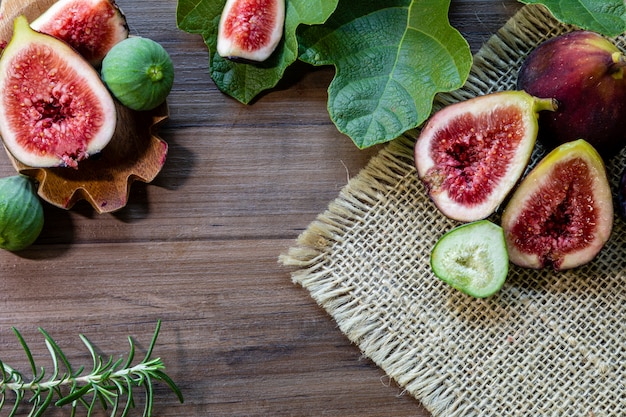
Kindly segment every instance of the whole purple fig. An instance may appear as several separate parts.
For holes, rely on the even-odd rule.
[[[518,76],[517,87],[535,96],[554,98],[558,101],[558,111],[541,114],[539,118],[539,140],[550,148],[581,138],[592,144],[604,158],[615,155],[626,143],[626,131],[623,127],[623,121],[626,114],[626,77],[624,73],[626,59],[623,53],[608,39],[594,32],[577,30],[553,38],[542,43],[530,53],[522,65]]]

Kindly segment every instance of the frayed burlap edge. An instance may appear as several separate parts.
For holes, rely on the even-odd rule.
[[[427,271],[429,242],[410,252],[417,241],[403,238],[394,227],[386,229],[388,223],[410,211],[414,202],[415,210],[434,211],[423,196],[399,207],[394,200],[405,202],[406,195],[424,193],[416,177],[413,162],[413,145],[418,131],[412,131],[388,144],[341,191],[338,197],[298,238],[295,246],[279,256],[279,262],[293,268],[292,280],[310,292],[312,298],[332,316],[341,330],[361,351],[418,400],[436,417],[468,416],[591,415],[596,417],[618,415],[626,408],[624,349],[624,326],[612,318],[609,325],[589,323],[612,334],[598,338],[601,348],[590,340],[597,330],[585,328],[589,309],[597,318],[619,316],[625,304],[623,264],[610,261],[590,266],[577,273],[556,276],[548,271],[531,278],[526,272],[513,269],[508,280],[514,283],[490,301],[470,299],[440,283]],[[466,85],[458,90],[436,96],[434,109],[478,95],[514,88],[516,70],[527,53],[544,40],[572,29],[559,23],[541,6],[525,6],[475,54],[474,64]],[[431,212],[421,216],[435,229],[451,228],[455,223]],[[621,227],[615,234],[607,256],[618,250],[626,239]],[[595,284],[580,283],[579,275],[596,276]],[[588,301],[585,292],[606,300],[602,310],[595,299]],[[380,229],[360,240],[355,234],[367,234],[367,227]],[[419,304],[419,293],[428,293],[432,300]],[[531,162],[531,167],[543,153],[540,145]],[[575,317],[568,323],[554,309]],[[409,277],[401,269],[416,268],[416,275]],[[609,168],[623,165],[623,157],[609,164]],[[397,250],[397,254],[381,255],[373,252]],[[369,245],[367,239],[392,242]],[[357,247],[347,250],[344,245],[357,241]],[[562,373],[561,365],[569,372],[561,383]],[[614,173],[611,180],[614,185],[619,178]],[[609,345],[621,345],[614,353]],[[388,265],[379,260],[392,258]],[[472,334],[479,335],[481,340],[472,339]]]

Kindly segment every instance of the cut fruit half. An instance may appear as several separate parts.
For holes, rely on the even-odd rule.
[[[227,0],[221,16],[218,29],[217,46],[217,53],[226,59],[260,62],[267,60],[276,48],[283,36],[285,17],[285,0]]]
[[[540,161],[534,169],[526,176],[513,195],[502,215],[502,226],[505,232],[506,240],[511,262],[519,266],[537,269],[550,266],[557,270],[571,269],[591,261],[598,253],[609,239],[612,229],[614,213],[611,191],[602,158],[590,144],[583,140],[577,140],[559,146]]]
[[[506,279],[508,272],[508,255],[503,231],[501,227],[487,220],[480,220],[475,222],[465,224],[451,230],[442,236],[432,250],[430,261],[432,270],[438,278],[458,290],[474,297],[481,298],[489,297],[501,289]]]
[[[94,68],[68,44],[52,36],[34,31],[22,15],[15,19],[13,36],[0,58],[0,133],[7,149],[17,160],[30,167],[44,167],[67,166],[76,168],[79,161],[99,152],[109,143],[115,132],[117,113],[113,99]]]
[[[537,124],[538,112],[542,110],[554,110],[557,104],[551,99],[539,99],[521,91],[506,91],[481,96],[447,106],[435,114],[426,124],[416,142],[414,154],[417,171],[430,197],[442,213],[448,217],[460,221],[468,222],[486,218],[494,212],[515,185],[527,166],[536,141],[538,130]]]
[[[31,27],[37,31],[51,35],[66,42],[75,49],[94,66],[98,67],[106,54],[115,44],[128,37],[129,31],[125,17],[113,0],[60,0],[55,3],[40,16],[31,23]]]

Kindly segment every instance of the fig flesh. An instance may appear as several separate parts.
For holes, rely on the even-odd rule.
[[[218,54],[226,59],[261,62],[267,60],[275,50],[283,35],[285,15],[285,0],[227,0],[222,13],[218,27],[217,48]]]
[[[415,144],[414,155],[417,171],[430,197],[441,212],[448,217],[456,220],[469,222],[486,218],[494,212],[517,182],[528,164],[537,136],[537,115],[540,110],[554,110],[554,102],[549,99],[539,99],[521,91],[506,91],[481,96],[447,106],[433,115],[422,130]]]
[[[491,296],[501,289],[507,277],[509,265],[508,256],[503,231],[501,227],[487,220],[480,220],[475,222],[463,224],[449,231],[440,238],[433,248],[430,260],[431,268],[437,277],[459,291],[478,298],[485,298]]]
[[[70,46],[55,37],[32,30],[24,16],[15,18],[13,36],[0,58],[0,134],[7,150],[19,161],[31,167],[45,167],[62,166],[77,167],[78,162],[102,150],[110,141],[115,131],[116,121],[116,111],[114,101],[94,68]]]
[[[581,139],[558,146],[542,159],[537,165],[522,181],[504,210],[501,218],[511,262],[519,266],[536,269],[551,267],[557,270],[570,269],[587,263],[593,259],[609,239],[613,223],[613,202],[604,164],[600,154],[587,142]]]
[[[94,66],[98,67],[106,54],[115,44],[128,37],[129,31],[125,17],[116,4],[114,0],[59,0],[31,23],[31,27],[37,31],[51,35],[66,42],[75,49]]]
[[[551,148],[581,138],[585,139],[604,157],[614,156],[626,143],[626,131],[623,127],[623,118],[626,113],[626,78],[625,73],[626,59],[620,50],[609,40],[594,32],[579,30],[561,35],[544,42],[532,51],[525,60],[518,75],[517,87],[532,95],[555,98],[558,102],[558,111],[542,114],[539,118],[539,141]]]

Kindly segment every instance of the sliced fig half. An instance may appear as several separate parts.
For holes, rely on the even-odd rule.
[[[513,195],[503,213],[502,222],[511,262],[519,266],[537,269],[551,266],[556,270],[570,269],[587,263],[595,257],[609,239],[612,229],[614,212],[611,192],[603,161],[597,151],[587,142],[581,139],[560,146],[548,154],[523,180]]]
[[[13,36],[0,58],[0,134],[7,149],[17,160],[31,167],[76,166],[79,161],[101,151],[110,141],[115,131],[117,115],[113,99],[94,68],[81,56],[64,42],[52,36],[32,30],[24,16],[15,18]]]
[[[31,23],[31,27],[36,30],[56,37],[65,41],[75,49],[94,66],[98,67],[106,54],[114,45],[128,37],[129,31],[125,17],[116,4],[114,0],[60,0],[55,3],[40,16]]]
[[[479,221],[463,224],[445,233],[436,243],[431,253],[430,263],[433,271],[437,277],[451,286],[465,293],[478,298],[488,297],[496,293],[503,285],[507,277],[509,264],[504,235],[502,228],[488,220],[479,220]]]
[[[538,133],[537,120],[539,110],[555,110],[557,104],[551,99],[540,99],[521,91],[506,91],[481,96],[447,106],[433,115],[421,132],[415,145],[414,154],[417,171],[434,203],[445,216],[456,220],[469,222],[486,218],[494,212],[517,182],[528,164]]]
[[[285,0],[227,0],[221,16],[218,28],[217,51],[220,56],[229,59],[261,62],[269,58],[277,46],[283,35],[285,15]]]

